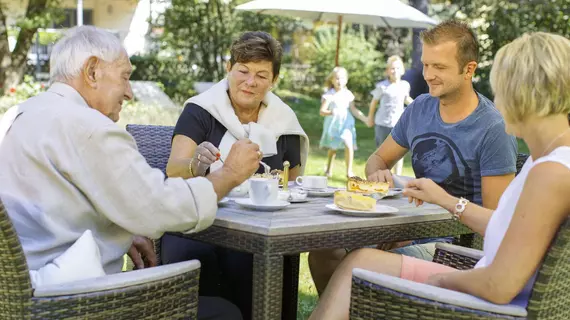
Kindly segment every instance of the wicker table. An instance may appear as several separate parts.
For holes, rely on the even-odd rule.
[[[466,234],[474,232],[451,219],[451,215],[443,209],[433,205],[427,205],[417,208],[405,199],[384,199],[379,202],[398,208],[400,212],[377,218],[361,218],[345,216],[325,208],[325,204],[332,203],[332,198],[313,198],[310,202],[293,204],[283,210],[272,212],[254,211],[242,208],[232,201],[221,205],[213,226],[197,234],[183,235],[193,239],[254,254],[253,280],[253,320],[296,319],[299,259],[300,253],[323,248],[357,247],[395,241]],[[284,276],[286,281],[286,290],[282,289]]]

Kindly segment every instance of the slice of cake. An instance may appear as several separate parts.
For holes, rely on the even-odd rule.
[[[368,181],[356,176],[348,178],[347,187],[347,191],[350,191],[370,194],[374,193],[378,193],[387,194],[389,190],[389,183],[385,182],[378,182]]]
[[[350,210],[365,211],[371,211],[375,209],[376,205],[376,200],[372,198],[356,193],[347,191],[336,191],[334,194],[334,204],[338,207],[344,209]]]

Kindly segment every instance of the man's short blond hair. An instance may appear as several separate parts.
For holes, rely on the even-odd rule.
[[[456,58],[458,62],[460,71],[470,62],[474,61],[478,63],[479,57],[479,44],[475,32],[465,23],[455,20],[449,20],[441,23],[430,29],[422,31],[420,34],[420,38],[423,44],[432,45],[437,45],[449,41],[456,43],[457,49]]]
[[[540,32],[523,35],[512,42],[502,47],[497,53],[490,74],[490,82],[494,93],[497,106],[504,110],[506,120],[512,123],[517,123],[534,116],[543,117],[550,115],[570,113],[570,40],[555,34]]]

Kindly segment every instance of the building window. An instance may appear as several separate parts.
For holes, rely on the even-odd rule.
[[[64,19],[52,27],[56,28],[69,28],[77,26],[77,9],[73,8],[64,8]],[[83,9],[83,25],[93,25],[93,9]]]

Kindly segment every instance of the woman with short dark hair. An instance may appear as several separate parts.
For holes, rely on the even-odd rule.
[[[171,153],[167,168],[167,176],[188,178],[205,175],[220,168],[232,145],[236,140],[248,138],[260,145],[260,158],[273,169],[282,170],[284,161],[290,162],[289,181],[301,175],[307,160],[308,148],[308,139],[292,109],[270,91],[277,80],[281,66],[282,48],[278,41],[267,33],[258,31],[243,33],[231,46],[231,57],[227,65],[228,76],[205,92],[188,100],[174,130]],[[239,306],[245,319],[251,318],[252,263],[252,255],[221,248],[165,234],[162,244],[162,255],[164,263],[171,263],[192,259],[199,259],[202,263],[200,291],[203,295],[222,295]],[[263,173],[263,167],[260,166],[258,173]],[[218,291],[218,281],[222,289]]]

